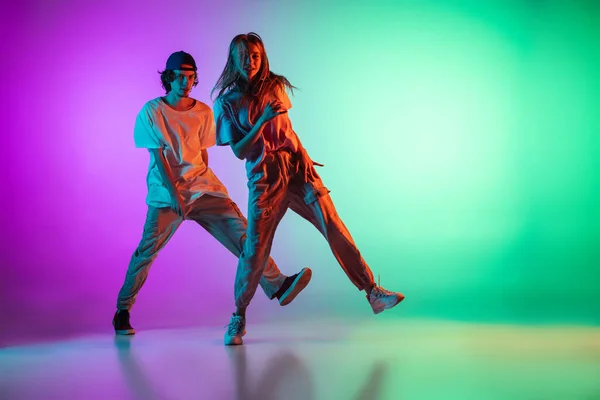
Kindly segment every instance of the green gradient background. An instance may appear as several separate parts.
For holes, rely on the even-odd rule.
[[[295,128],[314,159],[327,165],[320,171],[341,215],[374,271],[381,275],[382,285],[407,293],[404,314],[448,316],[470,319],[515,319],[523,322],[557,320],[600,322],[600,301],[596,299],[600,282],[600,227],[599,200],[600,57],[599,12],[592,2],[443,2],[401,1],[370,4],[362,2],[294,7],[272,4],[271,12],[305,20],[307,24],[291,24],[285,19],[265,19],[267,48],[272,67],[300,87],[290,113]],[[317,234],[311,226],[289,222],[284,230],[299,238]],[[311,264],[332,258],[325,242],[310,249]],[[339,274],[328,272],[332,288],[338,287]],[[293,247],[304,260],[308,249]]]

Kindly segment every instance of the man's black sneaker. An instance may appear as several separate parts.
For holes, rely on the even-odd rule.
[[[115,314],[112,323],[114,327],[116,335],[128,335],[135,334],[135,330],[133,328],[130,323],[130,314],[128,310],[118,310]]]

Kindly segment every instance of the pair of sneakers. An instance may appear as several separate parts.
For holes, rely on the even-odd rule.
[[[312,271],[308,268],[303,268],[300,272],[292,276],[286,278],[279,290],[273,297],[278,299],[280,305],[284,306],[292,302],[295,298],[308,284],[312,276]],[[131,335],[136,333],[130,322],[130,314],[128,310],[118,310],[114,315],[112,323],[117,335]],[[245,330],[243,328],[241,332],[245,335]],[[239,327],[237,327],[235,332],[239,331]]]
[[[298,294],[308,285],[312,276],[312,271],[308,268],[305,267],[298,273],[286,278],[278,292],[274,296],[273,298],[277,298],[281,306],[284,306],[292,302]],[[241,345],[243,342],[242,338],[246,333],[244,317],[233,314],[224,336],[224,341],[225,345]]]
[[[282,307],[292,302],[295,298],[309,283],[313,272],[308,268],[303,268],[299,273],[287,278],[278,292],[275,296]],[[374,314],[378,314],[385,310],[394,307],[404,299],[404,295],[398,292],[393,292],[385,289],[379,285],[375,285],[367,295],[366,297],[373,310]],[[246,322],[244,317],[233,314],[224,337],[225,345],[241,345],[243,342],[242,338],[246,332],[245,326]],[[128,310],[118,310],[115,314],[112,321],[116,334],[121,335],[130,335],[136,333],[130,322],[130,314]]]
[[[372,308],[374,314],[378,314],[397,305],[404,299],[404,295],[402,293],[389,291],[378,285],[375,285],[367,295],[366,297]],[[239,315],[233,314],[224,336],[224,341],[225,345],[240,345],[244,343],[242,337],[247,333],[245,328],[246,322],[244,317]]]

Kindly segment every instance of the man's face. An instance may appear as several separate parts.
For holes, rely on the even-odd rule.
[[[196,75],[196,71],[174,70],[175,78],[171,83],[171,91],[178,95],[180,97],[188,97],[191,91]],[[192,68],[192,65],[182,64],[180,68]]]

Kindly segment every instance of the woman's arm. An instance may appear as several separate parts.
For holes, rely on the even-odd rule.
[[[257,141],[267,121],[263,121],[261,117],[247,135],[240,140],[236,142],[232,141],[229,143],[236,157],[242,160],[246,158],[248,152]]]
[[[261,134],[266,123],[279,115],[288,112],[283,107],[281,103],[277,101],[274,101],[266,105],[261,116],[247,135],[240,140],[235,142],[233,141],[229,142],[230,145],[235,155],[240,159],[245,159],[247,156],[249,151],[256,142]]]

